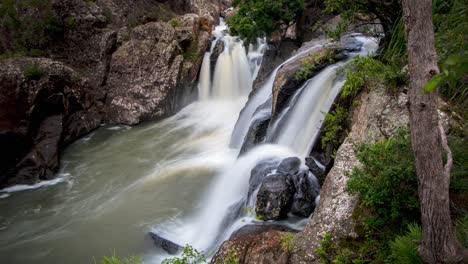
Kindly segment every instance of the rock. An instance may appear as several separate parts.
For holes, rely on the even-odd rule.
[[[224,41],[217,41],[210,56],[210,76],[214,77],[214,73],[216,65],[217,60],[220,54],[224,51],[225,45],[224,46]],[[213,81],[212,79],[211,81]]]
[[[319,194],[319,188],[318,184],[314,180],[313,175],[309,175],[309,172],[304,172],[298,173],[293,176],[293,180],[295,189],[291,209],[291,213],[298,216],[305,217],[309,217],[315,209],[315,199]]]
[[[152,232],[149,232],[148,235],[153,241],[156,246],[161,248],[170,254],[174,254],[172,255],[179,253],[182,249],[183,247],[168,240]]]
[[[261,143],[265,142],[268,129],[271,119],[271,98],[264,103],[258,107],[256,111],[253,114],[252,120],[246,135],[240,151],[240,155],[241,155],[247,152],[255,146]]]
[[[273,224],[268,222],[264,222],[260,224],[250,224],[242,227],[234,232],[233,233],[229,239],[231,240],[248,235],[264,233],[265,232],[273,230],[284,232],[290,232],[294,233],[298,231],[288,227],[276,224]]]
[[[65,145],[89,132],[99,126],[102,118],[100,114],[103,96],[102,92],[94,90],[87,79],[83,78],[72,69],[59,62],[44,58],[24,58],[20,59],[0,60],[0,109],[0,142],[2,146],[0,150],[0,188],[14,184],[31,184],[41,180],[50,179],[58,169],[60,151]]]
[[[299,158],[295,157],[291,157],[282,160],[277,169],[277,173],[288,175],[294,175],[299,172],[301,161]]]
[[[108,111],[106,120],[110,123],[133,125],[146,120],[162,118],[174,113],[178,108],[176,96],[189,94],[195,88],[194,84],[201,62],[201,58],[208,44],[208,34],[199,34],[199,17],[194,14],[188,14],[178,18],[181,25],[175,28],[170,23],[158,22],[151,22],[133,29],[129,40],[121,45],[113,54],[106,87],[109,92],[106,107]]]
[[[318,180],[321,187],[325,179],[325,175],[324,172],[316,163],[313,157],[306,157],[305,160],[306,165],[309,169],[309,170]]]
[[[277,159],[268,159],[260,162],[253,168],[251,172],[251,176],[249,182],[249,189],[248,198],[250,201],[250,198],[254,191],[257,190],[267,176],[273,172],[277,167],[280,161]]]
[[[263,182],[258,192],[255,210],[257,215],[263,220],[276,220],[283,219],[287,217],[287,213],[290,211],[294,193],[294,188],[292,180],[288,176],[280,174],[274,174],[267,177]]]
[[[234,256],[240,264],[273,264],[271,263],[280,264],[284,264],[288,263],[289,256],[289,252],[282,247],[281,242],[281,238],[289,233],[272,230],[258,234],[252,234],[239,237],[224,242],[216,254],[215,254],[210,263],[214,264],[223,263],[228,263],[226,261],[229,256]]]

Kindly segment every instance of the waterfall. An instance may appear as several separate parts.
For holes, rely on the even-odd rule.
[[[290,101],[288,106],[280,116],[267,138],[270,138],[272,143],[286,146],[290,148],[301,157],[307,156],[310,152],[315,142],[326,114],[330,109],[336,97],[341,90],[345,81],[344,76],[339,76],[338,69],[350,62],[351,59],[329,66],[313,78],[307,81],[296,93],[293,97],[298,99]],[[358,55],[367,55],[376,51],[378,46],[376,41],[371,38],[356,36],[355,38],[363,44],[360,52],[351,54],[351,58]]]
[[[213,32],[214,37],[211,43],[211,49],[204,56],[199,79],[199,96],[201,100],[216,99],[233,99],[248,95],[251,90],[253,81],[256,77],[258,73],[266,46],[266,39],[259,39],[255,45],[250,44],[248,54],[244,46],[244,42],[237,37],[230,36],[227,32],[227,26],[221,18],[220,24]],[[211,63],[210,59],[216,45],[221,40],[224,45],[224,49],[218,57],[213,75],[211,76]]]

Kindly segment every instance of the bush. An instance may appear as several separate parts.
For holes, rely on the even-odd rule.
[[[182,23],[176,18],[174,18],[170,20],[169,23],[171,26],[175,28],[178,27],[182,26]]]
[[[394,137],[371,144],[364,144],[357,147],[357,156],[359,160],[363,165],[362,168],[356,168],[353,170],[347,185],[347,189],[350,193],[357,194],[361,204],[372,212],[372,215],[364,219],[366,227],[373,228],[394,227],[405,226],[405,222],[409,221],[411,222],[419,218],[419,204],[417,179],[413,153],[408,132],[405,130],[400,130]]]
[[[206,263],[206,259],[204,255],[200,252],[195,249],[191,246],[190,245],[186,245],[183,249],[182,251],[182,255],[181,256],[163,260],[164,261],[160,264],[199,264]]]
[[[134,256],[124,259],[120,259],[114,254],[111,256],[104,256],[101,261],[100,263],[103,264],[140,264],[143,262],[141,258],[136,256]]]
[[[326,114],[322,129],[321,130],[322,135],[321,138],[322,150],[329,144],[332,146],[333,150],[333,157],[336,151],[339,146],[344,140],[347,135],[347,130],[342,128],[347,126],[346,125],[349,113],[344,107],[337,105],[334,110]]]
[[[45,73],[36,65],[28,65],[24,70],[23,74],[26,81],[37,80],[38,80],[43,77]]]
[[[402,264],[418,264],[418,263],[422,264],[423,262],[417,251],[418,244],[417,241],[421,240],[422,234],[421,227],[416,224],[408,224],[408,232],[404,235],[395,237],[395,240],[390,242],[390,247],[392,252],[392,256],[395,260],[395,263]]]
[[[281,235],[280,240],[281,246],[283,250],[287,252],[291,252],[293,249],[294,245],[294,241],[295,235],[292,233],[285,233]]]
[[[311,78],[318,71],[317,67],[321,64],[325,63],[332,64],[335,62],[335,56],[337,53],[337,49],[335,48],[325,46],[320,52],[313,53],[304,59],[303,65],[299,71],[295,75],[295,79],[299,81],[305,81]]]

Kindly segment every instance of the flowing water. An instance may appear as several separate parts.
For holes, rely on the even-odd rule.
[[[238,159],[239,148],[258,107],[268,101],[277,68],[262,88],[247,100],[265,49],[265,41],[261,40],[246,52],[240,40],[225,33],[226,27],[223,23],[214,32],[213,48],[217,41],[224,41],[225,49],[219,56],[214,72],[210,72],[211,66],[209,60],[212,50],[205,55],[199,80],[200,100],[186,107],[174,116],[165,120],[133,127],[119,126],[104,126],[68,147],[61,158],[61,169],[55,180],[40,183],[34,186],[17,186],[0,191],[0,260],[4,263],[93,263],[94,258],[98,263],[102,256],[115,253],[120,256],[143,255],[146,263],[158,263],[167,255],[154,247],[145,235],[148,231],[153,231],[181,245],[189,244],[210,254],[236,229],[247,223],[256,221],[251,212],[238,210],[243,206],[252,206],[253,201],[246,201],[250,172],[257,162],[272,157],[281,158],[304,154],[294,144],[277,139],[274,144],[258,146]],[[289,107],[282,125],[288,135],[298,130],[287,130],[302,118],[302,124],[307,123],[309,116],[320,116],[312,111],[325,109],[339,89],[342,81],[335,81],[337,64],[324,70],[323,77],[334,88],[326,92],[316,91],[317,100],[324,103],[311,108],[304,108],[300,102],[322,77],[318,76],[305,85],[295,105]],[[294,227],[302,225],[301,219],[290,219],[285,223]],[[307,110],[306,118],[294,113]]]

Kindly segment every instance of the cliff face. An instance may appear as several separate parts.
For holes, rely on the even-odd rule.
[[[132,1],[112,0],[83,1],[79,0],[51,0],[42,5],[30,5],[6,6],[11,12],[3,15],[14,16],[17,27],[0,26],[0,51],[6,59],[0,59],[0,104],[2,111],[0,115],[0,158],[0,188],[13,184],[30,183],[52,177],[58,168],[58,159],[61,149],[72,141],[96,128],[102,123],[113,123],[133,125],[146,120],[162,118],[172,114],[196,96],[195,83],[203,55],[209,44],[210,33],[225,5],[218,0],[195,0],[159,1],[141,0]],[[35,22],[38,26],[32,27]]]

